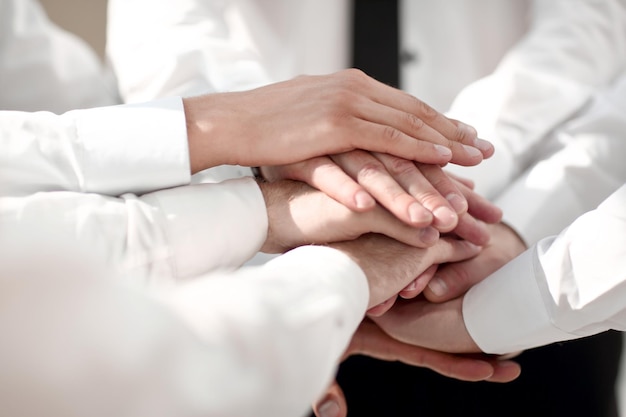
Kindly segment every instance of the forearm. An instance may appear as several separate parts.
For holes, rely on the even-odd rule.
[[[108,265],[121,273],[126,273],[134,279],[148,282],[187,278],[222,267],[228,268],[237,267],[254,255],[265,241],[267,230],[267,216],[262,196],[256,184],[250,178],[223,183],[180,187],[151,193],[140,197],[128,193],[118,198],[92,194],[61,192],[39,193],[21,198],[4,197],[0,202],[3,237],[2,242],[9,248],[20,243],[27,254],[30,246],[65,248],[65,253],[85,253],[95,263]]]
[[[237,410],[236,415],[250,415],[267,408],[267,415],[301,415],[322,392],[331,380],[342,355],[364,315],[368,297],[367,282],[361,269],[346,256],[330,248],[311,246],[295,249],[270,261],[262,266],[243,268],[231,274],[215,274],[193,281],[176,291],[166,295],[166,301],[203,342],[224,355],[217,361],[212,378],[225,390],[219,394],[220,401]],[[242,378],[251,383],[230,393],[228,387],[241,387]]]
[[[151,416],[195,416],[202,415],[247,416],[258,414],[284,417],[303,415],[331,380],[341,356],[363,316],[367,299],[367,285],[362,273],[347,257],[328,248],[300,248],[261,267],[243,269],[233,273],[219,272],[180,285],[177,289],[156,294],[143,288],[131,288],[116,281],[114,275],[104,280],[89,279],[72,268],[61,270],[41,269],[39,275],[9,276],[1,273],[0,286],[3,294],[12,296],[4,304],[0,329],[9,340],[3,343],[0,361],[7,384],[3,384],[4,401],[0,404],[1,414],[26,415],[35,410],[50,416],[110,415],[110,410],[132,417]],[[33,394],[39,399],[34,402],[28,400]],[[4,273],[9,262],[2,262]]]
[[[2,195],[26,195],[40,191],[72,191],[103,194],[116,196],[127,192],[141,193],[190,183],[190,173],[185,116],[180,97],[138,105],[115,106],[73,111],[60,115],[49,113],[0,112],[0,143],[3,149],[0,159],[0,177],[5,179],[0,186]]]

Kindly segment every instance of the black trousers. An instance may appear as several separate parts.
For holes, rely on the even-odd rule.
[[[338,374],[338,381],[347,396],[349,417],[522,417],[618,417],[615,387],[622,347],[622,333],[612,331],[590,337],[529,350],[521,354],[517,359],[522,364],[522,374],[516,381],[504,384],[481,382],[465,382],[447,378],[426,369],[411,367],[398,362],[385,362],[361,356],[351,357],[341,365]]]

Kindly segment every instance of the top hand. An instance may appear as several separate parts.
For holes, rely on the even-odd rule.
[[[306,76],[248,91],[200,96],[183,100],[188,130],[191,169],[193,173],[222,164],[249,166],[280,165],[303,161],[311,158],[361,149],[389,154],[415,161],[437,164],[450,162],[473,166],[493,153],[492,144],[476,139],[476,132],[468,126],[454,122],[414,97],[377,81],[357,70],[346,70],[337,73],[321,76]]]

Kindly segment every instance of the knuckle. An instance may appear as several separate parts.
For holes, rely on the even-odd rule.
[[[473,127],[460,123],[456,125],[455,135],[454,136],[455,140],[462,143],[466,143],[470,144],[474,143],[474,142],[477,137],[477,131]]]
[[[385,170],[382,164],[377,161],[369,161],[364,164],[359,168],[357,176],[360,182],[362,181],[366,182],[370,178],[376,177],[383,173]]]
[[[462,143],[472,143],[475,137],[471,133],[471,131],[460,126],[457,126],[454,136],[454,141]]]
[[[430,189],[421,190],[421,192],[417,193],[417,199],[423,205],[431,210],[441,205],[441,201],[442,197],[437,191],[429,188]]]
[[[341,85],[349,91],[360,91],[369,78],[366,73],[359,69],[355,68],[351,68],[340,71],[341,79]]]
[[[434,120],[439,117],[439,112],[429,105],[421,100],[415,97],[413,97],[416,112],[424,121],[430,122]]]
[[[396,157],[388,157],[387,168],[388,172],[394,176],[406,176],[415,173],[417,169],[412,161]]]
[[[401,141],[403,135],[402,132],[397,129],[390,126],[386,126],[383,128],[382,135],[383,139],[391,144],[393,144],[397,143]]]
[[[360,80],[367,78],[367,76],[365,72],[357,68],[350,68],[346,69],[341,71],[341,72],[345,77],[349,79]]]
[[[451,291],[456,294],[463,293],[471,284],[471,278],[469,274],[465,268],[448,268],[449,275],[445,278],[448,285]]]
[[[423,129],[425,124],[424,120],[414,114],[410,113],[405,113],[405,121],[410,129],[413,131],[417,131]]]

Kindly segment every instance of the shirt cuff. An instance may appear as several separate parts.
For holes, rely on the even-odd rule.
[[[519,351],[560,341],[574,339],[580,336],[564,332],[553,325],[538,284],[544,273],[538,261],[537,248],[533,247],[516,258],[468,291],[463,300],[463,315],[466,327],[470,335],[483,352],[494,354],[505,354]]]
[[[261,247],[267,237],[268,221],[264,199],[261,190],[252,178],[242,178],[215,184],[200,184],[166,190],[144,196],[144,200],[154,199],[153,203],[159,207],[164,216],[165,232],[170,243],[176,278],[192,277],[221,268],[237,268],[252,257]]]
[[[67,112],[64,116],[74,120],[79,142],[82,146],[80,158],[83,171],[85,175],[85,190],[110,195],[118,195],[128,192],[139,194],[165,188],[188,184],[191,177],[185,115],[181,97],[174,97],[146,103],[104,107]]]
[[[310,276],[313,281],[324,288],[329,287],[341,294],[348,311],[346,318],[349,322],[349,327],[355,330],[365,315],[369,301],[369,285],[365,273],[349,256],[338,250],[324,246],[308,245],[289,250],[285,255],[276,257],[265,264],[266,268],[278,268],[282,270],[293,270],[293,275],[298,275],[300,280]]]

